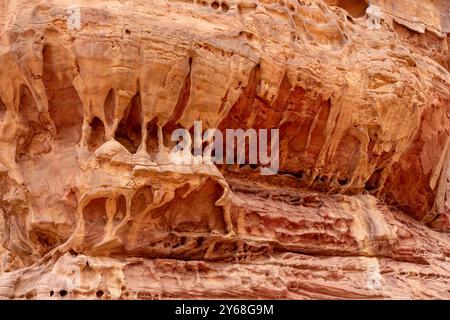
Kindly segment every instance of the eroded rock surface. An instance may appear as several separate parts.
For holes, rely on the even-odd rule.
[[[0,299],[64,298],[119,299],[216,298],[450,298],[450,137],[450,57],[449,53],[450,3],[445,0],[409,1],[378,0],[371,3],[380,7],[383,17],[380,30],[367,30],[366,1],[336,0],[226,0],[67,1],[0,0]],[[170,155],[170,135],[175,128],[191,129],[197,119],[207,128],[280,128],[280,174],[260,177],[259,168],[248,166],[201,165],[176,165]]]

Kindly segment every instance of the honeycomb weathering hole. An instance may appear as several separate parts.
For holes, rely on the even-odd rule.
[[[149,186],[144,186],[137,191],[133,198],[131,202],[131,212],[132,216],[135,216],[143,212],[146,208],[147,207],[153,203],[153,197],[152,188]]]
[[[20,90],[21,95],[20,96],[19,113],[20,123],[24,129],[19,136],[16,151],[17,160],[25,156],[35,156],[40,154],[49,152],[51,149],[50,145],[40,138],[48,134],[45,127],[40,120],[40,114],[32,93],[26,85],[21,85]]]
[[[43,58],[43,80],[49,105],[49,112],[56,129],[59,138],[71,143],[75,143],[79,141],[81,137],[82,124],[83,120],[83,110],[82,103],[75,88],[72,84],[72,79],[70,75],[69,57],[67,50],[61,46],[45,45],[42,52]]]
[[[181,250],[187,241],[184,234],[195,235],[209,233],[213,231],[223,234],[227,231],[223,208],[215,205],[216,201],[222,196],[223,186],[209,178],[198,190],[190,190],[189,183],[181,186],[175,190],[174,199],[159,207],[154,207],[153,193],[151,187],[147,185],[142,187],[137,190],[131,201],[130,214],[130,221],[119,232],[119,236],[124,244],[124,254],[131,256],[152,256],[163,253],[170,254],[173,249]],[[89,208],[103,208],[103,203],[99,206],[94,202]]]
[[[354,18],[358,18],[363,16],[366,14],[366,10],[369,6],[367,1],[363,0],[339,0],[337,4],[340,7],[344,9]]]
[[[158,118],[154,118],[152,121],[147,124],[147,129],[148,135],[146,143],[147,145],[147,152],[151,155],[157,153],[159,145],[158,144],[158,136],[157,138],[158,132],[158,125],[157,127]]]
[[[107,223],[106,204],[107,198],[102,197],[93,199],[83,208],[84,227],[85,233],[85,237],[84,242],[87,247],[91,246],[102,238],[104,229]]]
[[[108,126],[112,125],[114,120],[115,100],[115,96],[114,91],[112,88],[108,93],[107,97],[106,97],[104,105],[104,109],[105,119]]]
[[[98,117],[94,117],[94,118],[90,124],[91,129],[91,133],[89,137],[88,143],[89,151],[93,152],[94,151],[99,147],[106,141],[105,136],[105,128],[103,123]]]
[[[141,99],[139,91],[131,100],[124,114],[122,119],[119,124],[117,131],[115,135],[115,139],[127,148],[131,153],[135,153],[140,145],[141,139]]]
[[[218,9],[220,6],[220,4],[216,1],[215,1],[211,3],[211,7],[214,9]]]
[[[127,208],[126,199],[124,195],[120,195],[116,200],[116,213],[114,217],[114,223],[115,225],[121,222],[124,218],[126,214],[127,210]]]

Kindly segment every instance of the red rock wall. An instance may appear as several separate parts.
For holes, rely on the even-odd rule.
[[[449,26],[449,1],[374,1],[383,14],[381,30],[367,30],[366,1],[250,1],[78,1],[75,9],[69,7],[74,1],[0,0],[0,297],[6,299],[41,298],[157,299],[176,298],[409,298],[414,299],[449,298],[450,212],[449,138],[450,122]],[[280,169],[277,175],[261,176],[258,167],[205,164],[188,166],[176,165],[170,155],[170,135],[175,128],[191,129],[197,119],[207,128],[278,128],[280,132]],[[72,10],[80,10],[80,28],[71,23]]]

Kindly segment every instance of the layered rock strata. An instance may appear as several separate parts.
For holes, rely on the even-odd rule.
[[[404,298],[419,299],[450,298],[450,179],[449,156],[450,105],[449,4],[447,0],[407,1],[378,0],[371,3],[380,7],[383,17],[380,30],[367,30],[366,1],[319,0],[131,1],[0,0],[0,299],[57,299],[282,298]],[[280,168],[277,175],[261,177],[259,167],[206,164],[176,165],[170,155],[172,130],[179,128],[191,129],[195,120],[200,120],[205,128],[280,129]]]

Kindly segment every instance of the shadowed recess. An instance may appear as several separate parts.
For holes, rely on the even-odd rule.
[[[366,10],[368,7],[368,2],[364,0],[339,0],[337,4],[339,6],[346,10],[352,17],[357,18],[364,16],[366,14]]]
[[[43,49],[43,79],[49,103],[49,112],[57,131],[58,138],[67,142],[76,143],[81,139],[81,131],[83,119],[83,110],[82,103],[75,88],[73,87],[68,62],[68,55],[67,50],[63,47],[49,45],[45,45]]]
[[[93,152],[99,147],[106,141],[105,136],[105,128],[103,123],[98,117],[94,117],[94,118],[90,124],[91,130],[88,141],[88,148],[90,152]]]
[[[127,148],[131,153],[135,153],[137,150],[141,141],[141,109],[142,111],[141,102],[141,97],[139,91],[131,100],[128,106],[125,111],[122,119],[119,124],[117,131],[115,135],[115,139]]]

